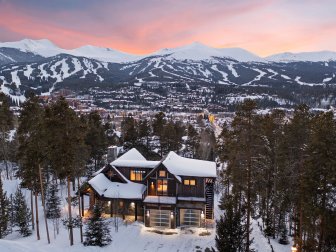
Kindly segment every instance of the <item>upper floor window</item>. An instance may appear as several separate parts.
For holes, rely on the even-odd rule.
[[[158,179],[157,182],[157,189],[158,195],[167,195],[168,183],[166,179]]]
[[[196,184],[196,180],[194,179],[185,179],[184,181],[184,185],[186,185],[195,186]]]
[[[164,170],[160,170],[159,173],[159,177],[166,177],[166,171]]]
[[[130,180],[133,181],[142,181],[143,179],[143,178],[145,171],[134,169],[133,168],[130,172]]]

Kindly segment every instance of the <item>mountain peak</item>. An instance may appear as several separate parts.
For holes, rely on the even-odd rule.
[[[138,55],[127,53],[110,48],[91,45],[86,45],[69,50],[60,48],[48,39],[39,39],[35,40],[26,38],[19,41],[9,42],[0,42],[0,48],[5,47],[14,48],[24,52],[30,52],[45,57],[49,57],[61,54],[67,54],[84,57],[110,62],[121,63],[139,60],[149,56],[162,56],[169,59],[202,61],[203,60],[210,60],[217,57],[235,60],[242,62],[264,62],[268,61],[281,62],[304,61],[325,61],[336,60],[336,52],[328,51],[294,53],[288,52],[272,55],[265,58],[262,58],[242,48],[214,48],[197,41],[193,42],[189,44],[173,48],[165,48],[146,55]]]
[[[238,48],[214,48],[199,42],[193,42],[193,43],[179,47],[173,48],[168,48],[162,49],[152,54],[153,55],[170,55],[166,57],[182,60],[202,60],[211,59],[214,57],[225,58],[229,58],[234,60],[246,62],[247,61],[264,61],[263,59],[252,53],[244,49]]]
[[[336,52],[330,51],[318,51],[314,52],[303,52],[297,53],[287,52],[276,54],[267,57],[265,58],[269,61],[280,62],[290,62],[307,61],[314,62],[325,61],[329,61],[336,60]]]
[[[11,42],[4,42],[0,43],[0,47],[5,47],[14,48],[24,52],[29,52],[46,57],[54,56],[60,53],[62,53],[62,49],[58,47],[50,41],[46,39],[41,39],[37,40],[29,39],[26,38],[19,41]]]

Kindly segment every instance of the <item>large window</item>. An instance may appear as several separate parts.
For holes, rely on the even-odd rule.
[[[157,191],[158,195],[167,195],[168,184],[166,179],[158,179],[157,182]]]
[[[143,176],[145,172],[145,171],[138,170],[136,169],[132,169],[130,172],[130,180],[133,181],[141,181],[143,180]]]
[[[196,184],[196,180],[194,179],[185,179],[184,181],[184,185],[193,186],[197,185]]]

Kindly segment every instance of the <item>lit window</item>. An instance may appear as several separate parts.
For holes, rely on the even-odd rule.
[[[196,181],[193,179],[185,179],[184,181],[184,185],[196,186],[194,185],[196,185]]]
[[[162,170],[160,170],[159,173],[159,177],[166,177],[166,171]]]
[[[133,181],[142,181],[143,179],[143,173],[145,172],[138,170],[131,170],[130,173],[130,180]]]
[[[159,194],[166,194],[167,192],[167,180],[163,180],[159,179],[161,180],[157,180],[157,190]]]

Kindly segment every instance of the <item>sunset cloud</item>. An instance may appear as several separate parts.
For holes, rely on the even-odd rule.
[[[336,2],[331,0],[320,1],[308,0],[304,1],[294,0],[266,0],[252,1],[244,0],[240,1],[218,0],[130,0],[126,1],[118,0],[113,1],[103,0],[59,0],[55,1],[35,0],[0,0],[0,41],[10,41],[25,38],[47,38],[63,48],[73,48],[88,44],[112,48],[137,54],[148,53],[166,47],[175,47],[197,41],[216,47],[241,47],[263,56],[274,53],[286,51],[336,50]]]

